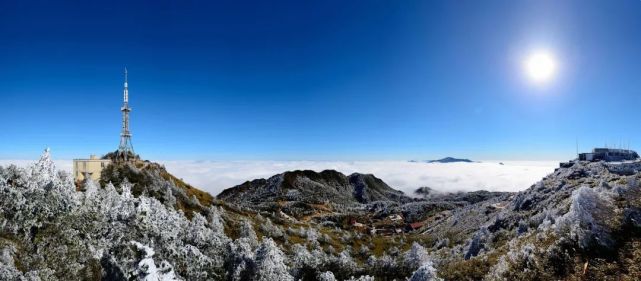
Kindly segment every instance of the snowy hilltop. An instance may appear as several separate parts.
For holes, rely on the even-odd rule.
[[[278,175],[269,179],[253,181],[229,190],[218,200],[173,177],[159,165],[149,162],[110,167],[101,182],[86,181],[78,189],[70,175],[56,170],[46,150],[41,159],[28,168],[0,167],[0,280],[415,280],[637,280],[641,272],[641,163],[578,162],[557,170],[523,192],[515,193],[480,192],[430,195],[422,199],[407,198],[371,175],[344,175],[332,171],[320,173],[300,171]],[[251,204],[242,204],[242,197],[251,198]]]

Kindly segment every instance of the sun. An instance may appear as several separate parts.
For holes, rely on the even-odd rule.
[[[548,52],[536,52],[529,55],[525,61],[525,64],[524,64],[527,75],[531,80],[538,83],[542,83],[546,82],[550,80],[555,76],[557,69],[557,65],[556,60],[552,54]]]

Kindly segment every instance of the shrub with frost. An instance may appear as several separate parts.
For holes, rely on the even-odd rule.
[[[517,246],[516,240],[513,240],[510,244],[510,249],[507,254],[503,256],[499,259],[498,263],[493,266],[485,277],[488,280],[527,280],[532,276],[536,276],[544,280],[551,279],[551,276],[544,276],[552,269],[548,267],[544,267],[539,261],[537,255],[537,249],[533,244],[528,244]]]
[[[163,197],[162,198],[162,202],[169,208],[176,208],[177,204],[177,199],[173,194],[173,190],[171,185],[167,183],[163,183],[164,187]]]
[[[325,233],[321,235],[320,236],[318,240],[320,242],[327,243],[331,243],[332,240],[328,234]]]
[[[409,281],[439,281],[443,279],[439,278],[438,278],[436,269],[433,266],[431,262],[429,262],[423,265],[414,272],[410,278]]]
[[[326,249],[326,253],[328,254],[332,254],[332,255],[336,253],[336,249],[331,245],[329,245]]]
[[[362,244],[359,249],[358,251],[358,255],[364,258],[368,258],[366,257],[370,256],[370,250],[368,246],[364,244]]]
[[[212,257],[208,255],[200,249],[192,245],[187,244],[179,247],[175,252],[176,262],[176,267],[180,267],[181,271],[181,276],[185,277],[188,280],[204,280],[210,278],[219,278],[223,275],[220,270],[222,259],[219,257]]]
[[[586,249],[593,245],[597,245],[606,247],[610,247],[613,243],[610,233],[608,222],[614,215],[612,210],[613,208],[611,199],[599,193],[592,188],[583,186],[572,192],[570,210],[557,221],[556,228],[557,232],[563,236],[567,236],[577,242],[581,248]]]
[[[343,268],[348,269],[352,271],[356,269],[356,263],[351,256],[348,251],[344,250],[339,254],[338,259],[338,264]]]
[[[487,230],[488,229],[484,227],[475,233],[468,243],[464,257],[466,260],[479,255],[483,251],[487,250],[487,244],[490,239],[491,233]]]
[[[208,211],[207,216],[208,214],[209,224],[210,228],[218,235],[224,235],[224,222],[223,218],[224,210],[215,206],[211,206],[207,211]]]
[[[317,279],[319,281],[336,281],[336,279],[334,275],[331,271],[327,271],[320,274],[319,275]]]
[[[505,280],[505,277],[502,276],[507,273],[510,269],[510,265],[506,256],[501,256],[496,264],[490,268],[490,270],[484,278],[486,280]]]
[[[353,242],[354,238],[350,232],[345,232],[341,237],[340,239],[343,244],[351,244]]]
[[[507,255],[513,264],[517,264],[518,268],[525,269],[531,269],[537,267],[537,260],[535,254],[536,248],[531,244],[526,244],[519,249],[514,251],[514,250],[509,251]]]
[[[273,224],[271,220],[268,217],[263,224],[261,224],[260,228],[266,236],[274,238],[279,238],[284,236],[284,233],[280,226]]]
[[[15,245],[9,243],[7,244],[1,243],[4,244],[0,246],[0,280],[26,280],[22,271],[18,270],[16,267],[15,262],[13,257],[17,254],[17,249]]]
[[[248,242],[252,247],[256,247],[258,244],[258,238],[251,224],[248,220],[243,220],[240,224],[239,233],[239,237],[242,238],[246,238]]]
[[[314,261],[318,266],[319,268],[321,267],[325,267],[331,262],[328,256],[322,249],[323,248],[319,249],[317,248],[318,249],[314,249],[310,252],[312,256]]]
[[[346,280],[347,281],[374,281],[375,279],[374,277],[367,275],[362,275],[364,276],[360,276],[357,278],[353,277],[353,276]]]
[[[417,269],[425,264],[431,263],[430,257],[426,249],[415,241],[410,248],[403,254],[402,261],[403,268],[408,271],[411,272]]]
[[[385,253],[393,257],[397,257],[399,255],[400,251],[398,247],[394,246],[391,246],[393,247],[387,249]]]
[[[439,249],[449,246],[450,242],[449,238],[445,238],[439,237],[435,243],[434,246],[434,248]]]
[[[289,273],[289,269],[285,263],[285,256],[276,244],[271,238],[265,238],[256,251],[255,258],[256,265],[255,280],[264,281],[281,280],[283,281],[294,280],[292,276]]]
[[[318,268],[321,262],[321,258],[315,253],[308,251],[306,247],[300,244],[294,244],[291,248],[290,261],[292,274],[297,280],[302,279],[306,279],[313,278],[317,273]]]
[[[345,279],[355,274],[358,270],[357,264],[353,259],[350,254],[347,250],[343,250],[338,256],[332,259],[330,266],[331,269],[338,279]]]
[[[367,261],[367,265],[371,272],[378,276],[395,276],[401,273],[398,266],[397,261],[388,255],[383,255],[378,258],[371,256]]]
[[[198,213],[196,213],[193,218],[189,222],[184,232],[186,242],[197,247],[201,247],[209,242],[208,239],[215,234],[213,229],[207,227],[207,221],[205,217]]]
[[[307,240],[311,242],[315,242],[317,241],[319,236],[318,231],[310,226],[307,230],[306,232]]]

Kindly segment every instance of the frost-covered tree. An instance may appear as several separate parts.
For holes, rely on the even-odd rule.
[[[216,224],[197,216],[192,220],[155,199],[142,195],[137,198],[127,195],[126,183],[118,188],[125,191],[125,196],[118,193],[114,185],[106,183],[105,188],[93,188],[90,182],[88,192],[76,192],[73,181],[67,173],[56,172],[48,150],[37,163],[25,169],[12,166],[0,169],[0,218],[0,254],[0,280],[89,280],[99,278],[107,280],[138,279],[180,279],[195,280],[220,279],[224,273],[223,262],[227,257],[226,246],[230,241],[220,229],[212,229]],[[31,271],[14,270],[16,264]],[[21,253],[31,254],[18,254],[13,249],[20,249]]]
[[[226,262],[225,267],[227,271],[228,280],[238,281],[243,280],[248,280],[253,278],[255,270],[254,253],[252,243],[248,238],[242,237],[229,244],[229,257]]]
[[[280,280],[287,281],[295,279],[288,273],[289,269],[285,263],[285,257],[283,253],[271,238],[265,238],[256,251],[255,258],[256,265],[255,280],[263,281]]]
[[[136,274],[139,280],[148,281],[169,281],[176,280],[175,277],[172,266],[165,261],[162,262],[160,268],[157,267],[153,259],[153,255],[156,253],[151,248],[140,243],[135,241],[131,241],[131,244],[135,246],[141,253],[142,259],[138,262],[136,270]]]
[[[58,179],[56,177],[57,173],[56,170],[55,165],[51,158],[50,150],[51,149],[47,148],[36,163],[29,168],[29,173],[31,177],[31,183],[34,183],[41,187],[54,181]]]
[[[125,178],[122,183],[120,187],[121,189],[121,194],[123,198],[128,199],[132,198],[133,197],[132,193],[132,189],[133,185]]]
[[[90,178],[87,178],[84,183],[85,195],[86,197],[90,197],[95,196],[95,195],[98,191],[99,187],[100,189],[99,185]]]

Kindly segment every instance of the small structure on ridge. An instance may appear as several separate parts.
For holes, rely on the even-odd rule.
[[[635,151],[627,149],[601,148],[594,148],[592,152],[586,153],[580,153],[578,156],[578,160],[583,161],[603,161],[610,162],[617,161],[636,160],[640,157]]]

